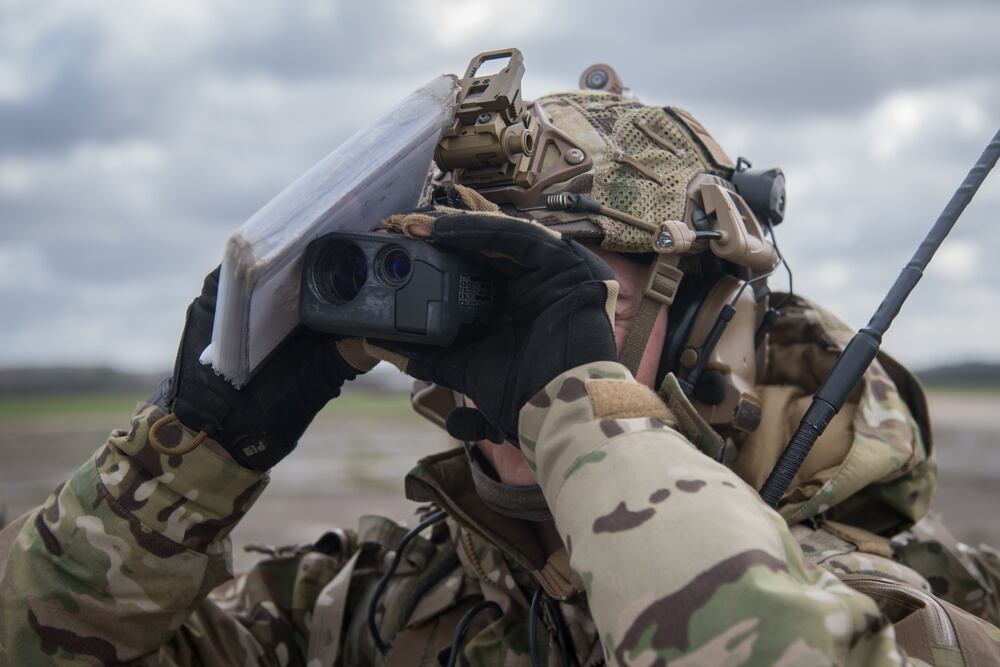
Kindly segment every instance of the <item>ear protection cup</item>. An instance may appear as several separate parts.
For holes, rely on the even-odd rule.
[[[656,378],[656,385],[658,388],[668,373],[680,371],[680,356],[687,345],[695,322],[707,296],[722,276],[721,274],[711,278],[688,276],[682,281],[674,300],[668,311],[668,326]]]
[[[669,311],[668,329],[657,379],[660,384],[668,372],[675,372],[680,380],[689,378],[692,360],[686,359],[688,366],[684,365],[685,352],[703,346],[724,308],[735,301],[736,312],[714,349],[701,351],[706,363],[689,397],[705,420],[723,434],[733,429],[745,432],[754,430],[760,421],[760,404],[754,389],[760,367],[760,349],[753,339],[759,323],[760,306],[766,307],[766,291],[759,294],[749,287],[740,292],[743,281],[727,273],[717,273],[710,276],[699,276],[683,293],[679,292]]]

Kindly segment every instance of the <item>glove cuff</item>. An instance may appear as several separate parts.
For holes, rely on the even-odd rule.
[[[193,396],[183,395],[176,396],[171,407],[173,412],[182,425],[195,432],[204,432],[211,437],[215,437],[229,409],[229,403],[225,398],[214,391],[206,383],[199,387]]]

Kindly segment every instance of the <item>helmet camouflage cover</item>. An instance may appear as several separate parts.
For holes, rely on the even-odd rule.
[[[546,193],[571,192],[583,194],[608,207],[640,219],[656,223],[666,220],[685,220],[689,184],[700,174],[710,174],[726,178],[735,166],[719,145],[689,113],[678,108],[649,106],[616,94],[596,91],[576,91],[549,95],[534,101],[537,112],[545,115],[554,127],[568,135],[592,161],[593,166],[586,172],[546,188]],[[627,223],[603,215],[544,210],[527,211],[529,217],[572,236],[593,238],[599,235],[601,246],[612,251],[647,253],[651,251],[649,233]],[[554,158],[542,155],[542,163]]]

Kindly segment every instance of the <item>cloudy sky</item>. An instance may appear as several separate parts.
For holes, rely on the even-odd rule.
[[[0,365],[108,363],[132,369],[164,369],[171,364],[186,304],[198,290],[202,275],[218,262],[227,235],[265,202],[369,119],[438,73],[460,71],[478,51],[517,45],[526,57],[525,97],[574,87],[581,69],[596,61],[610,62],[641,101],[691,109],[733,156],[746,155],[758,166],[782,166],[788,179],[789,211],[778,238],[795,271],[797,289],[823,302],[860,327],[1000,123],[1000,4],[993,2],[726,3],[430,0],[400,2],[48,0],[1,0],[0,5]],[[1000,359],[1000,176],[998,172],[979,193],[886,339],[888,349],[917,367],[957,359]]]

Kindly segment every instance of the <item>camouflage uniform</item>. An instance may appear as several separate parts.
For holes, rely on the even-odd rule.
[[[406,530],[390,520],[365,516],[356,531],[329,533],[314,544],[279,552],[232,580],[228,534],[262,491],[268,479],[222,459],[206,446],[181,457],[162,457],[148,445],[148,429],[163,414],[158,407],[140,405],[129,431],[116,431],[93,457],[43,505],[0,532],[3,664],[97,664],[216,665],[437,664],[446,657],[457,620],[482,599],[496,601],[503,614],[476,614],[459,646],[470,664],[529,665],[529,601],[539,585],[546,593],[536,644],[545,664],[558,664],[560,625],[581,665],[608,664],[963,664],[961,651],[990,635],[983,650],[1000,650],[1000,631],[926,592],[948,580],[949,599],[978,613],[996,614],[996,556],[965,552],[960,563],[916,529],[891,543],[874,529],[910,523],[925,511],[932,488],[933,461],[913,412],[880,363],[873,366],[842,421],[848,446],[809,467],[778,513],[766,508],[748,482],[758,483],[739,461],[750,441],[737,444],[726,468],[704,453],[718,443],[676,392],[664,402],[615,363],[601,362],[565,372],[521,410],[520,438],[555,522],[516,520],[493,511],[477,496],[466,454],[459,449],[425,458],[405,481],[409,498],[445,509],[450,518],[413,539],[377,607],[378,632],[393,646],[384,659],[376,650],[365,620],[377,581]],[[797,338],[813,369],[824,367],[847,328],[801,300],[776,331],[774,354]],[[193,435],[174,424],[160,435],[175,445]],[[775,369],[773,391],[802,380]],[[836,427],[820,451],[835,449]]]
[[[107,443],[41,506],[0,531],[0,664],[298,665],[443,664],[461,619],[470,621],[458,644],[463,664],[529,665],[533,648],[544,664],[558,664],[562,652],[573,653],[580,665],[895,664],[967,664],[971,648],[1000,662],[1000,632],[956,607],[997,621],[1000,571],[995,551],[961,548],[936,527],[921,522],[933,494],[934,462],[923,394],[906,371],[884,354],[807,459],[777,514],[762,504],[756,492],[850,331],[823,310],[801,299],[787,303],[771,335],[769,368],[759,387],[764,419],[751,436],[722,441],[668,375],[658,395],[633,381],[621,364],[590,363],[557,376],[520,411],[520,440],[553,518],[540,521],[511,518],[482,500],[466,450],[444,452],[422,460],[405,481],[408,498],[446,511],[448,518],[412,538],[374,609],[378,635],[392,646],[383,657],[368,628],[367,612],[407,530],[386,518],[364,517],[355,531],[330,531],[314,544],[281,550],[233,580],[228,534],[266,486],[267,476],[240,467],[204,445],[183,456],[162,456],[149,444],[149,429],[164,413],[152,404],[139,406],[130,429],[112,433]],[[555,124],[572,134],[599,167],[575,177],[571,187],[636,216],[683,220],[686,184],[698,173],[725,175],[723,151],[690,115],[602,95],[566,94],[540,100]],[[606,248],[629,251],[648,249],[648,239],[611,218],[595,221]],[[571,213],[545,213],[544,224],[583,236],[594,231]],[[181,446],[194,436],[175,423],[160,430],[162,445]],[[529,607],[539,589],[541,622],[532,648]],[[483,599],[497,604],[493,611],[467,616]]]

